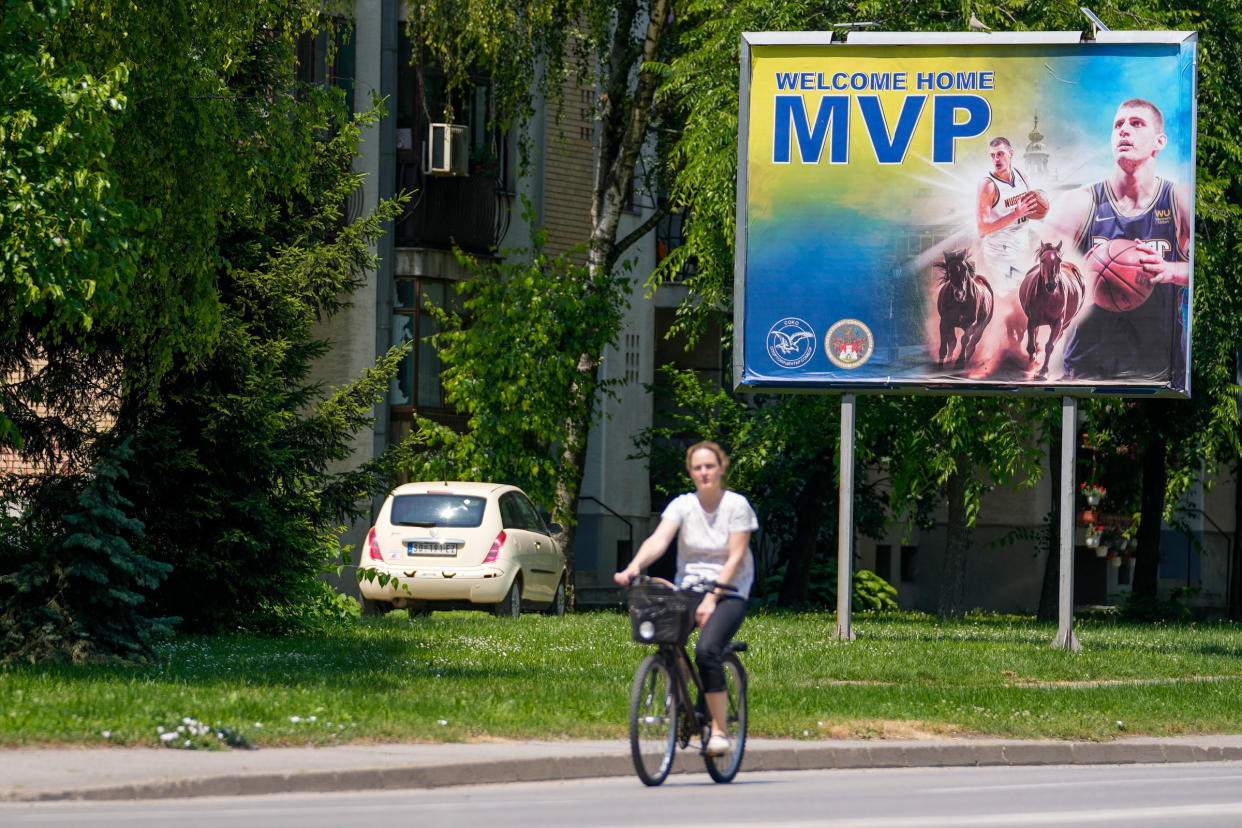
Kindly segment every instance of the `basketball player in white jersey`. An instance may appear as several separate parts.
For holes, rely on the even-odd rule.
[[[995,137],[989,143],[989,154],[992,170],[979,186],[976,207],[977,230],[982,242],[984,265],[983,274],[989,278],[994,288],[1006,293],[1015,286],[1032,266],[1028,218],[1040,210],[1039,200],[1023,174],[1012,166],[1013,149],[1005,137]]]

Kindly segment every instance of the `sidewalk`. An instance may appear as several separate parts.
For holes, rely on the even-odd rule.
[[[350,745],[326,748],[273,748],[225,751],[190,751],[162,748],[0,748],[0,800],[132,799],[415,788],[634,775],[627,741],[535,741],[506,743]],[[1131,738],[1105,743],[976,739],[861,741],[750,740],[741,771],[936,766],[1159,763],[1242,760],[1242,735],[1177,738]],[[704,772],[701,758],[693,751],[679,751],[675,772]]]

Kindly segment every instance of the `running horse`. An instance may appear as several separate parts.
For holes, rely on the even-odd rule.
[[[934,267],[941,271],[937,308],[940,319],[939,367],[943,369],[946,356],[951,357],[957,345],[957,328],[962,330],[960,350],[954,366],[955,370],[962,370],[971,358],[984,330],[990,322],[994,311],[994,292],[984,277],[976,274],[967,249],[945,252],[943,261],[934,263]]]
[[[1035,378],[1043,380],[1047,377],[1049,362],[1057,341],[1083,306],[1085,293],[1084,282],[1078,267],[1061,259],[1062,243],[1053,244],[1041,242],[1035,265],[1028,271],[1019,288],[1020,303],[1027,318],[1026,338],[1029,363],[1036,360],[1036,330],[1042,326],[1048,326],[1050,330],[1044,349],[1043,363]]]

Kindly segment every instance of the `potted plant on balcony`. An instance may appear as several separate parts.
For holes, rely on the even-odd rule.
[[[1098,550],[1102,543],[1104,527],[1099,525],[1088,525],[1085,543],[1090,548]]]
[[[473,147],[470,163],[470,172],[471,176],[483,177],[492,180],[499,180],[502,170],[501,159],[489,144],[481,144]]]
[[[1106,494],[1106,490],[1101,485],[1083,483],[1080,488],[1089,506],[1095,506],[1099,504],[1102,499]]]

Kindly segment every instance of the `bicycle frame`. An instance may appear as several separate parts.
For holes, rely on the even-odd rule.
[[[658,649],[670,670],[679,700],[679,745],[684,748],[696,731],[703,739],[704,729],[710,721],[700,718],[700,711],[691,695],[691,681],[698,694],[698,698],[702,698],[704,692],[702,678],[685,645],[661,644]]]

